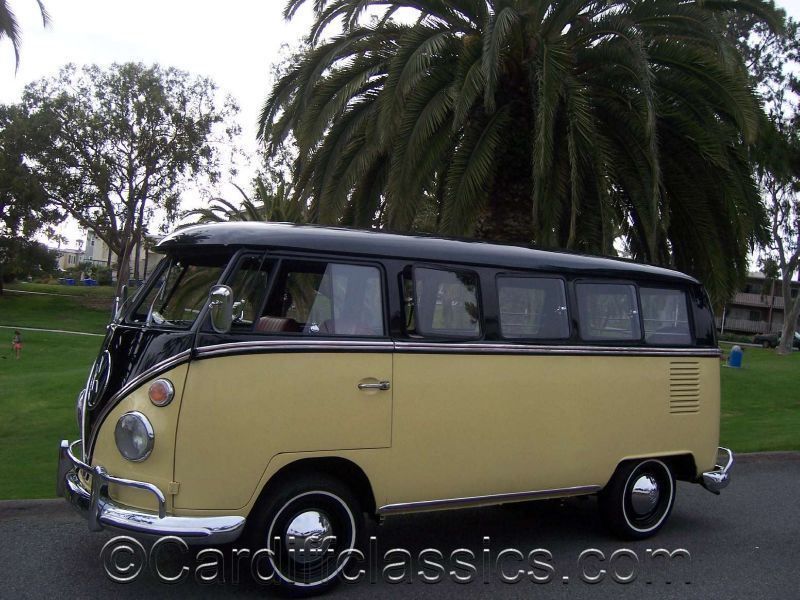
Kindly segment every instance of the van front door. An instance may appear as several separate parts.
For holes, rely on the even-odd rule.
[[[334,451],[389,448],[391,444],[392,416],[392,342],[385,337],[382,276],[379,267],[314,260],[286,259],[265,268],[269,298],[264,302],[248,302],[265,306],[251,314],[244,310],[230,335],[222,336],[204,332],[198,336],[197,359],[191,364],[182,403],[176,445],[175,474],[180,486],[174,505],[180,508],[237,509],[249,504],[270,461],[283,453],[329,453]]]

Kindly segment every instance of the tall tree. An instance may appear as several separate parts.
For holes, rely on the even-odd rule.
[[[17,68],[19,67],[21,34],[19,25],[15,14],[11,9],[8,0],[0,0],[0,41],[4,38],[8,38],[12,45],[15,55],[15,63]],[[50,18],[42,0],[36,0],[45,27],[49,24]]]
[[[296,140],[299,151],[294,167],[296,194],[311,201],[311,218],[321,222],[408,230],[433,221],[437,231],[613,255],[620,234],[634,259],[679,267],[702,278],[717,301],[729,296],[746,274],[748,249],[766,235],[766,220],[748,163],[745,144],[756,139],[759,109],[739,53],[724,35],[724,11],[747,11],[769,21],[776,17],[769,5],[758,0],[716,2],[621,0],[322,0],[314,3],[316,19],[309,36],[311,48],[297,58],[273,89],[262,110],[261,134],[272,152],[287,138]],[[308,0],[289,0],[284,14],[289,18]],[[341,23],[342,33],[329,37],[331,23]],[[370,23],[365,8],[384,11]]]
[[[31,248],[30,243],[35,235],[62,220],[64,214],[50,206],[43,188],[35,175],[25,161],[25,151],[29,134],[26,123],[18,107],[0,106],[0,296],[3,292],[3,279],[10,266],[19,263],[20,254]]]
[[[800,314],[800,297],[792,298],[790,284],[800,271],[800,104],[798,100],[800,93],[800,24],[790,19],[783,31],[775,32],[745,17],[731,20],[729,32],[744,56],[756,88],[764,103],[765,119],[761,141],[752,151],[752,160],[769,218],[769,237],[763,245],[767,265],[777,267],[784,307],[781,342],[776,350],[779,354],[791,354],[793,339]]]
[[[28,84],[23,95],[22,105],[37,136],[31,140],[27,156],[51,203],[75,218],[83,227],[93,230],[118,257],[117,272],[119,287],[129,279],[131,254],[146,232],[148,222],[156,211],[161,211],[170,223],[178,214],[181,195],[190,183],[204,177],[216,183],[220,170],[220,148],[231,148],[233,137],[240,131],[232,119],[238,109],[230,97],[220,104],[216,96],[216,87],[209,79],[197,77],[173,68],[129,63],[112,65],[108,70],[93,65],[80,70],[69,64],[55,77]]]

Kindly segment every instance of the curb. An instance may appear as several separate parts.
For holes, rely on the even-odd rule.
[[[792,461],[800,461],[800,451],[770,451],[746,453],[737,454],[734,450],[734,468],[736,463],[736,462],[749,463],[781,460]]]

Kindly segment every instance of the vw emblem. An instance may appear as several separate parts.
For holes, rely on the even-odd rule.
[[[105,350],[99,358],[93,371],[89,382],[87,398],[89,407],[93,408],[105,390],[109,381],[111,366],[111,360],[109,351]]]

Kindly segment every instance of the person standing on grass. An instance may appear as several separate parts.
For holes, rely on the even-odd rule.
[[[14,336],[12,340],[12,348],[15,354],[16,359],[19,360],[20,358],[22,347],[22,338],[19,330],[15,330]]]

